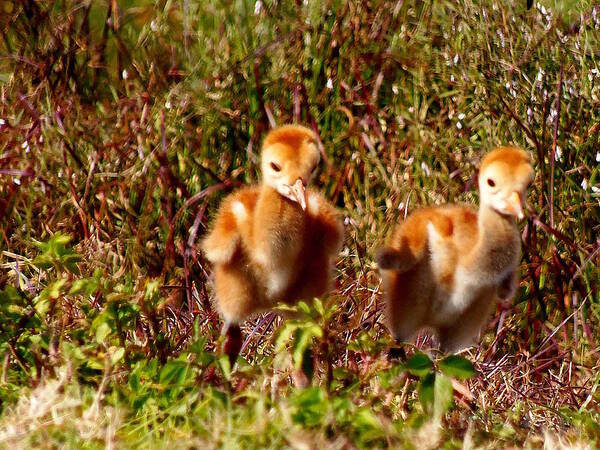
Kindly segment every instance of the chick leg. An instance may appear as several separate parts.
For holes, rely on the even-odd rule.
[[[494,289],[488,289],[480,294],[470,307],[451,324],[438,328],[438,335],[440,343],[440,347],[442,351],[450,353],[456,352],[477,344],[477,339],[480,332],[488,321],[491,313],[496,303],[496,294]]]
[[[400,346],[396,347],[390,347],[387,353],[387,357],[388,361],[406,361],[407,357],[404,347]]]
[[[411,316],[410,309],[407,304],[388,304],[387,310],[388,312],[386,316],[387,326],[396,344],[407,343],[411,341],[416,333],[421,327],[421,322],[416,320]],[[394,312],[390,314],[393,309]]]
[[[479,326],[470,326],[466,324],[463,324],[459,321],[451,326],[447,326],[438,330],[438,336],[440,343],[440,350],[445,353],[455,353],[472,346],[475,344],[475,340],[479,332],[480,328]]]
[[[258,297],[255,284],[245,265],[228,265],[216,266],[214,274],[214,281],[217,307],[225,322],[222,332],[226,337],[223,350],[229,357],[232,367],[235,362],[242,345],[242,333],[239,324],[243,323],[248,317],[259,310]]]
[[[226,323],[223,327],[223,333],[226,337],[223,347],[223,351],[229,358],[230,364],[232,368],[236,361],[242,346],[243,337],[241,329],[239,325],[231,323]]]
[[[385,295],[385,315],[388,328],[396,343],[404,343],[409,342],[423,325],[425,312],[425,302],[419,300],[418,284],[413,286],[411,274],[398,273],[393,271],[385,271],[382,276]]]

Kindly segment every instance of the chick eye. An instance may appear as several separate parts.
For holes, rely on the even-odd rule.
[[[487,179],[487,184],[491,187],[495,187],[496,184],[494,180],[490,178]]]
[[[273,162],[271,162],[270,165],[271,169],[276,172],[280,172],[281,171],[281,167],[277,164]]]

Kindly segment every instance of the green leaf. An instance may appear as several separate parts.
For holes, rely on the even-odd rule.
[[[74,281],[69,291],[69,295],[75,295],[84,292],[88,295],[93,294],[96,290],[98,286],[98,281],[94,278],[85,278]]]
[[[136,410],[140,409],[148,400],[151,396],[151,392],[147,392],[145,393],[140,395],[133,398],[132,405],[133,409]]]
[[[467,359],[461,356],[455,355],[450,355],[439,362],[439,367],[442,372],[448,376],[463,380],[470,378],[475,375],[476,371],[472,363]]]
[[[136,372],[132,372],[129,377],[128,384],[132,391],[137,394],[139,393],[141,387],[140,378],[140,374]]]
[[[79,275],[80,273],[79,269],[76,263],[77,263],[79,259],[76,262],[75,259],[71,257],[67,258],[70,260],[66,261],[65,262],[65,266],[70,272],[74,274]]]
[[[50,305],[50,302],[48,298],[41,298],[41,296],[38,296],[37,300],[33,300],[35,301],[35,307],[36,311],[40,317],[42,317],[46,314],[49,309]]]
[[[81,348],[81,347],[68,341],[63,341],[61,347],[63,351],[64,355],[70,359],[74,359],[80,361],[85,361],[86,357]]]
[[[419,400],[421,403],[425,412],[430,413],[432,412],[434,397],[435,373],[429,372],[420,382],[418,392],[419,396]]]
[[[95,334],[95,338],[98,343],[103,343],[108,335],[111,333],[111,328],[107,322],[103,321],[97,326]]]
[[[119,347],[115,349],[113,347],[110,349],[114,349],[115,350],[111,352],[110,359],[111,365],[115,365],[118,362],[123,358],[125,353],[125,349],[123,347]]]
[[[228,355],[222,355],[217,361],[220,368],[224,377],[227,381],[231,381],[231,366]]]
[[[40,269],[48,269],[52,267],[53,263],[52,259],[49,255],[45,254],[41,254],[41,255],[36,256],[33,261],[33,264]]]
[[[381,422],[371,409],[361,408],[356,414],[353,421],[353,424],[356,428],[363,436],[363,438],[370,439],[376,439],[384,436],[384,433]]]
[[[62,289],[67,280],[66,278],[62,278],[52,283],[48,286],[40,293],[39,298],[42,299],[57,299],[61,295]]]
[[[423,378],[432,372],[433,367],[433,363],[429,357],[425,354],[421,352],[417,352],[407,361],[406,366],[407,371],[413,375]]]
[[[284,323],[279,332],[275,344],[275,351],[279,352],[285,348],[289,340],[292,335],[299,327],[296,321],[289,320]]]
[[[72,248],[68,248],[67,245],[71,239],[71,236],[58,233],[53,236],[45,243],[35,243],[42,252],[42,253],[35,258],[33,264],[42,269],[47,269],[54,267],[58,270],[64,270],[66,267],[71,273],[79,274],[79,270],[76,263],[81,260],[81,256],[76,253]]]
[[[322,420],[328,409],[328,403],[323,389],[318,387],[311,387],[297,391],[297,395],[291,399],[296,409],[295,413],[291,415],[294,422],[306,426],[315,426],[321,424]]]
[[[154,279],[156,280],[149,281],[146,286],[145,290],[144,297],[147,300],[151,300],[156,297],[159,293],[160,281],[159,279]]]
[[[57,233],[47,242],[52,246],[53,246],[57,248],[66,246],[71,240],[71,236],[66,234]]]
[[[450,379],[441,373],[435,375],[434,390],[434,416],[436,419],[441,418],[452,405],[453,397],[453,387]]]
[[[85,366],[89,367],[91,369],[98,370],[102,370],[105,368],[103,359],[94,358],[90,358],[85,362]]]
[[[161,370],[159,380],[161,384],[168,385],[179,385],[185,378],[185,373],[187,370],[187,364],[182,361],[174,360],[166,363]]]
[[[0,304],[4,303],[7,304],[13,304],[21,302],[22,298],[18,290],[13,286],[7,285],[4,290],[0,290]]]
[[[312,343],[315,337],[322,337],[323,333],[321,328],[315,324],[311,324],[302,328],[298,328],[294,336],[293,353],[292,352],[293,359],[296,369],[300,369],[303,363],[303,359]]]
[[[331,404],[337,421],[343,423],[347,422],[351,415],[351,411],[354,405],[347,397],[338,397],[331,398]]]
[[[307,315],[310,315],[311,309],[309,305],[305,302],[304,301],[300,301],[297,305],[298,310]]]
[[[315,298],[313,304],[315,310],[320,316],[324,316],[325,314],[325,312],[323,304],[321,300],[317,298]]]

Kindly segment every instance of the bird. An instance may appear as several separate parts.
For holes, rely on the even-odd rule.
[[[233,367],[241,348],[242,342],[241,324],[255,314],[271,310],[280,302],[289,305],[326,294],[331,289],[334,259],[341,247],[344,235],[343,223],[338,212],[320,192],[307,186],[316,171],[320,158],[316,134],[310,129],[301,125],[291,124],[278,127],[268,133],[262,144],[260,169],[261,173],[261,184],[244,187],[232,193],[225,199],[217,212],[211,228],[200,245],[206,258],[213,266],[213,282],[217,309],[224,321],[223,332],[225,339],[223,349]]]
[[[499,147],[488,153],[481,162],[478,177],[480,198],[478,211],[466,205],[453,204],[419,209],[408,215],[404,221],[395,227],[387,245],[377,250],[375,259],[381,273],[385,304],[385,316],[390,333],[397,343],[408,342],[421,328],[430,328],[437,332],[441,351],[452,353],[472,346],[497,301],[512,299],[518,287],[518,265],[521,249],[521,241],[516,219],[523,219],[527,190],[535,176],[529,153],[519,148],[511,147]]]

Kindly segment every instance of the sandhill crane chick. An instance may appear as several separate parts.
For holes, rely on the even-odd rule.
[[[224,201],[217,214],[211,230],[201,244],[206,257],[213,265],[216,305],[225,322],[224,331],[227,336],[224,349],[233,365],[240,349],[242,336],[239,325],[252,315],[272,308],[279,302],[293,304],[300,300],[320,296],[328,292],[331,286],[333,261],[341,246],[343,238],[343,226],[338,213],[323,195],[307,186],[321,158],[313,130],[297,125],[286,125],[271,131],[264,140],[261,155],[261,185],[243,188],[233,193]]]
[[[442,350],[451,352],[460,350],[473,344],[497,300],[513,298],[518,282],[516,273],[522,244],[515,219],[522,219],[527,189],[535,177],[528,153],[518,148],[502,147],[490,152],[482,161],[478,178],[480,197],[479,211],[475,211],[466,206],[454,205],[424,208],[412,213],[394,231],[387,247],[380,249],[376,257],[383,279],[387,325],[393,337],[398,341],[407,342],[420,328],[429,327],[437,331]]]

